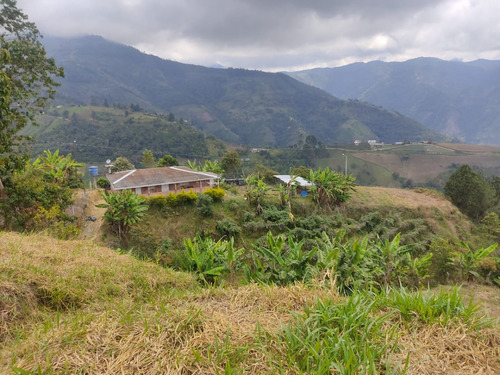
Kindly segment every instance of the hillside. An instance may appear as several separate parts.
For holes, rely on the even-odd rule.
[[[500,61],[479,60],[465,63],[457,61],[444,61],[433,58],[420,58],[402,62],[382,62],[358,63],[335,68],[323,68],[287,73],[291,76],[301,81],[323,89],[333,95],[343,99],[356,99],[396,111],[415,120],[436,131],[446,135],[458,138],[466,143],[500,145],[500,84]]]
[[[458,166],[462,164],[467,164],[482,171],[487,176],[500,176],[500,171],[498,167],[498,157],[500,153],[500,147],[459,144],[416,144],[410,145],[391,146],[373,151],[352,152],[353,158],[374,164],[389,171],[395,176],[410,180],[417,184],[423,184],[430,183],[435,187],[443,188],[450,173]]]
[[[171,112],[186,119],[200,130],[231,143],[258,146],[286,146],[302,143],[307,135],[314,135],[325,144],[351,143],[355,139],[376,139],[389,143],[402,140],[440,140],[444,137],[397,113],[356,101],[346,101],[335,98],[323,91],[295,80],[284,74],[234,69],[217,69],[183,64],[144,54],[133,48],[110,42],[96,36],[68,39],[43,39],[48,52],[65,70],[66,77],[57,92],[58,104],[102,104],[105,100],[112,104],[136,104],[150,111]]]
[[[59,149],[62,154],[72,153],[75,158],[81,162],[103,163],[107,159],[114,159],[120,156],[126,157],[139,167],[142,153],[146,149],[151,150],[157,159],[166,154],[185,159],[200,160],[221,157],[227,148],[223,142],[212,137],[205,137],[203,133],[183,120],[141,111],[133,111],[128,107],[68,106],[52,107],[42,116],[38,119],[40,126],[23,128],[24,133],[34,137],[31,154],[37,155],[48,149],[53,150]]]
[[[370,237],[374,240],[392,238],[399,230],[402,242],[412,246],[412,254],[422,254],[422,243],[443,243],[470,236],[472,224],[449,202],[433,191],[358,187],[347,204],[333,211],[318,210],[309,197],[294,197],[291,203],[295,219],[291,222],[287,210],[278,209],[276,191],[270,191],[259,215],[238,189],[231,189],[222,202],[213,203],[213,215],[209,217],[200,214],[196,206],[186,205],[159,208],[158,203],[150,207],[143,222],[131,230],[129,239],[121,241],[112,234],[102,220],[86,224],[79,240],[62,241],[39,234],[19,234],[3,231],[0,236],[0,373],[95,374],[109,373],[180,374],[330,373],[337,368],[341,372],[429,374],[437,373],[492,374],[500,372],[500,328],[492,320],[500,314],[498,287],[469,283],[460,290],[448,284],[426,291],[411,291],[394,285],[391,291],[357,290],[342,294],[338,286],[356,277],[366,279],[370,275],[356,272],[378,260],[375,256],[363,264],[362,254],[370,250],[365,241],[335,243],[333,250],[343,262],[305,282],[288,282],[280,286],[246,281],[242,267],[234,267],[215,284],[203,282],[198,269],[189,264],[185,239],[221,237],[217,227],[221,220],[231,221],[240,227],[234,247],[241,261],[250,264],[259,250],[262,235],[269,231],[305,239],[300,242],[306,255],[311,250],[309,239],[323,231],[333,237],[344,229],[350,238]],[[103,214],[95,205],[100,197],[97,190],[76,195],[74,211],[80,216]],[[444,256],[447,248],[433,247],[436,263],[431,267],[432,277],[440,273],[447,280],[455,274]],[[276,264],[278,273],[294,275],[285,261]],[[480,308],[468,302],[473,295],[483,300]],[[131,255],[155,257],[154,261],[142,261]],[[356,254],[350,267],[348,254]],[[394,271],[400,268],[394,257]],[[97,243],[110,244],[115,250]]]
[[[358,328],[364,313],[356,299],[343,299],[329,288],[296,286],[280,287],[250,285],[246,286],[202,289],[191,275],[172,271],[151,263],[143,262],[86,241],[58,241],[42,235],[22,235],[4,232],[0,238],[0,373],[7,373],[87,374],[120,373],[165,374],[212,374],[231,371],[235,373],[274,373],[284,366],[288,374],[302,373],[299,358],[295,356],[286,335],[287,323],[291,329],[301,322],[293,316],[314,309],[317,297],[329,308],[354,305]],[[382,366],[402,369],[409,352],[409,374],[433,374],[437,371],[465,374],[483,373],[492,374],[498,371],[500,332],[496,327],[485,327],[469,331],[467,318],[458,316],[446,324],[411,321],[404,324],[396,317],[383,328],[381,339],[393,340],[395,336],[386,336],[394,326],[398,341],[391,358],[384,357]],[[482,287],[482,297],[493,297],[497,291]],[[376,330],[371,329],[363,339],[377,339]],[[325,318],[332,319],[331,312],[322,311]],[[340,314],[339,319],[349,318]],[[368,326],[374,326],[372,318]],[[391,313],[399,314],[396,308]]]

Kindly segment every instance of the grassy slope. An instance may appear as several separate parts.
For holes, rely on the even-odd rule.
[[[236,373],[276,373],[276,359],[285,354],[275,335],[284,323],[291,321],[293,311],[301,311],[316,298],[340,300],[329,288],[294,286],[288,288],[248,286],[233,288],[201,289],[188,274],[174,272],[84,241],[59,241],[40,235],[23,235],[3,232],[0,238],[0,349],[0,373],[11,373],[14,368],[46,373],[90,374],[139,373],[147,374],[166,373],[219,373],[230,367]],[[412,354],[410,374],[457,373],[495,373],[498,369],[500,333],[497,329],[487,329],[480,332],[468,331],[463,324],[421,324],[415,321],[406,328],[401,327],[400,349],[393,360],[404,360],[408,351]],[[257,339],[257,326],[261,332],[268,332],[267,339]],[[298,373],[288,367],[282,373]]]
[[[284,324],[294,321],[293,314],[302,312],[318,298],[342,303],[342,299],[332,289],[321,286],[260,287],[256,285],[206,289],[201,288],[190,274],[175,272],[152,263],[143,262],[88,241],[60,241],[41,235],[23,235],[12,233],[0,233],[0,373],[11,373],[13,368],[49,373],[145,373],[221,373],[230,367],[236,373],[277,373],[277,359],[287,357],[277,336]],[[393,361],[404,361],[407,353],[411,354],[409,374],[460,373],[499,373],[500,330],[488,328],[480,332],[470,331],[460,322],[444,325],[415,322],[399,329],[401,350],[396,352]],[[425,215],[430,220],[436,217],[436,229],[443,234],[467,230],[466,221],[454,207],[435,193],[385,188],[358,187],[349,205],[352,212],[385,208],[406,208]],[[206,222],[191,215],[173,215],[170,225],[152,219],[147,226],[157,223],[158,227],[150,230],[177,230],[181,236],[192,236],[190,228],[213,230]],[[495,318],[500,310],[497,288],[480,286],[480,296],[486,299],[485,310]],[[245,204],[241,194],[226,199],[215,214],[221,218],[243,209]],[[473,296],[478,286],[463,287],[464,296]],[[299,209],[308,212],[311,207],[306,200],[297,202]],[[283,362],[284,373],[298,373]],[[268,335],[258,337],[258,328]],[[403,324],[396,318],[391,324]]]

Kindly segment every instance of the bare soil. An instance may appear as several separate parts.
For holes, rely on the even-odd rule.
[[[79,239],[88,240],[94,240],[97,238],[104,220],[103,216],[106,211],[106,208],[99,208],[95,206],[101,203],[105,203],[98,190],[91,190],[79,189],[74,199],[75,201],[74,205],[70,208],[74,215],[78,216],[78,223],[81,229]],[[95,221],[90,220],[89,218],[95,219]]]

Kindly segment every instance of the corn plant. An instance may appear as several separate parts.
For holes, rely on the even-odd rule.
[[[426,324],[436,323],[445,326],[451,322],[456,321],[462,321],[471,329],[475,329],[492,324],[493,320],[491,320],[479,315],[479,304],[474,303],[472,299],[466,304],[459,292],[460,287],[455,287],[450,291],[441,291],[438,293],[433,293],[429,291],[423,291],[411,292],[404,288],[395,288],[386,292],[382,291],[378,297],[378,302],[382,308],[386,308],[395,309],[406,324],[416,321]]]

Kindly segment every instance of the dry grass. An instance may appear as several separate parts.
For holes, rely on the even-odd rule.
[[[463,145],[458,145],[452,146],[454,150],[462,152],[462,154],[451,155],[435,153],[431,154],[418,153],[420,154],[407,154],[407,160],[402,161],[401,154],[393,153],[377,153],[373,152],[355,153],[354,156],[368,162],[373,163],[385,168],[391,172],[397,172],[400,176],[411,180],[415,183],[425,183],[429,180],[436,178],[441,173],[449,172],[451,164],[466,164],[483,168],[496,168],[498,165],[498,153],[500,149],[498,147]]]
[[[266,374],[276,373],[267,353],[276,349],[275,336],[296,312],[300,312],[318,298],[340,300],[332,289],[302,286],[280,287],[251,285],[236,287],[201,289],[189,274],[177,273],[85,241],[59,241],[44,236],[1,233],[0,238],[0,330],[0,373],[12,373],[12,367],[47,373],[89,374],[212,374],[224,372]],[[409,351],[412,356],[412,374],[461,373],[494,373],[499,370],[498,363],[500,343],[500,331],[491,329],[477,333],[468,331],[463,326],[424,326],[402,335],[400,343],[404,348],[402,355]],[[257,340],[257,330],[264,333],[267,341]]]
[[[440,143],[439,146],[458,151],[465,152],[489,153],[500,153],[500,147],[496,146],[480,145],[471,144],[451,143]]]
[[[486,329],[479,332],[469,331],[466,326],[458,325],[444,328],[436,324],[421,327],[411,332],[405,332],[400,338],[399,343],[404,349],[396,359],[404,360],[407,354],[410,353],[410,368],[407,374],[424,375],[449,374],[500,374],[500,335],[498,330]]]

